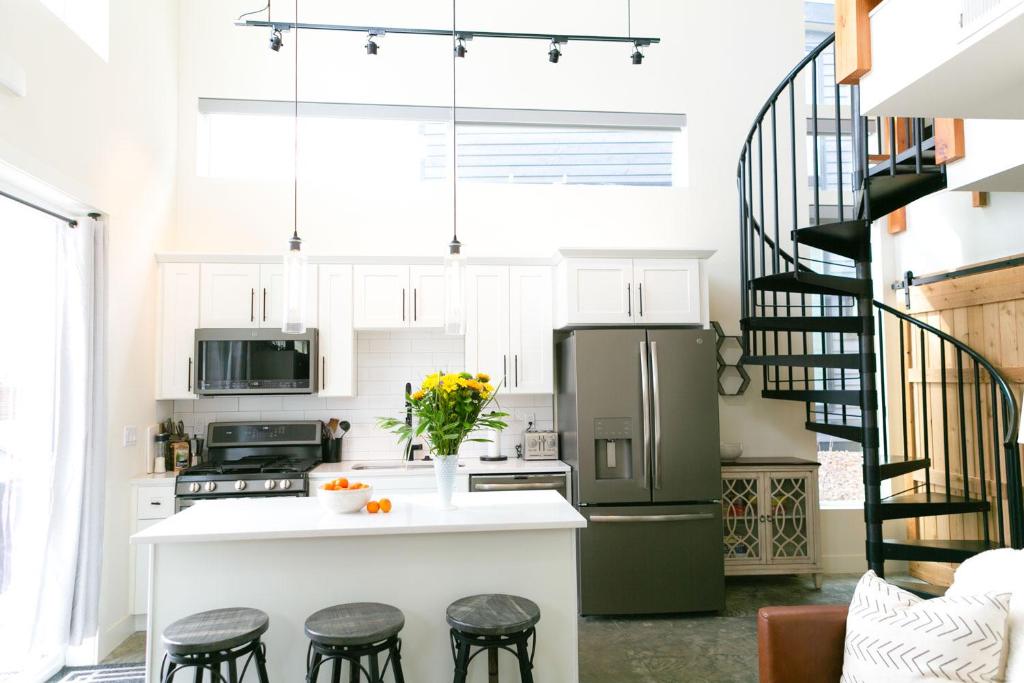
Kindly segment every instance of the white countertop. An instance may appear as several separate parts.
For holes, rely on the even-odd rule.
[[[364,510],[350,514],[336,514],[325,512],[316,498],[293,497],[202,501],[132,536],[132,544],[178,543],[414,534],[480,532],[581,528],[586,526],[585,520],[559,493],[550,491],[456,493],[453,499],[456,509],[448,511],[438,509],[437,493],[391,496],[393,512],[370,514]]]
[[[173,486],[177,475],[175,472],[166,472],[162,473],[157,473],[141,474],[134,477],[129,482],[139,486]]]
[[[370,478],[413,475],[417,474],[433,476],[433,467],[431,462],[416,461],[416,467],[408,467],[401,461],[372,461],[344,460],[338,463],[323,463],[309,472],[310,479],[328,479],[343,475]],[[468,458],[460,459],[457,474],[511,474],[534,473],[567,473],[571,470],[567,464],[559,460],[524,460],[511,458],[505,461],[489,462]],[[358,465],[371,465],[367,468],[353,468]]]

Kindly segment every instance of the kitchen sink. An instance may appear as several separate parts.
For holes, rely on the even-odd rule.
[[[360,470],[368,470],[387,469],[391,470],[398,469],[425,469],[433,467],[433,462],[400,462],[396,463],[388,462],[382,462],[378,463],[359,463],[352,465],[351,470],[355,471]],[[458,467],[463,467],[466,465],[459,463]]]

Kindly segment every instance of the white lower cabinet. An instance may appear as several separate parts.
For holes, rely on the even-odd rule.
[[[352,285],[352,267],[348,265],[322,265],[319,269],[319,361],[317,391],[320,396],[354,396],[356,392],[355,349],[355,334],[353,326]]]
[[[174,477],[164,479],[134,486],[133,507],[135,514],[133,533],[141,531],[174,513]],[[132,546],[131,560],[132,564],[131,574],[133,578],[130,588],[131,592],[129,603],[132,607],[132,614],[139,615],[147,613],[149,573],[149,544]]]
[[[553,348],[551,282],[550,268],[541,266],[472,266],[467,269],[465,359],[466,370],[473,373],[481,372],[489,374],[496,385],[500,383],[504,392],[515,394],[540,394],[553,392]]]

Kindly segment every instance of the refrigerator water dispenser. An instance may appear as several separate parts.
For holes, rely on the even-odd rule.
[[[633,477],[632,432],[632,419],[627,417],[611,418],[594,418],[594,442],[595,471],[597,479],[629,479]]]

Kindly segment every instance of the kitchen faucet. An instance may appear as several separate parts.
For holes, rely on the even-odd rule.
[[[415,452],[423,448],[422,444],[413,444],[414,437],[411,432],[406,442],[403,456],[403,460],[410,462],[415,459]],[[406,411],[405,424],[411,428],[413,424],[412,415],[412,403],[410,399],[412,388],[412,384],[407,382],[405,386],[405,401]]]

